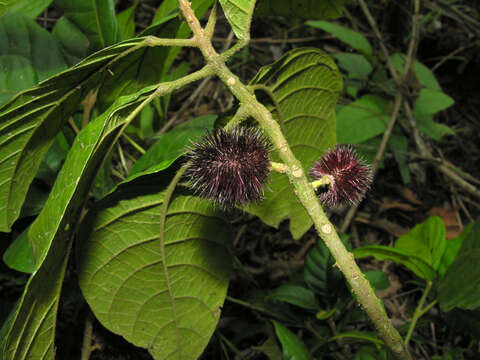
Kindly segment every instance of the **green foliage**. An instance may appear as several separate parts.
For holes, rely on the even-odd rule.
[[[328,249],[323,242],[319,240],[309,251],[306,256],[303,276],[305,284],[316,293],[320,302],[324,308],[329,309],[333,307],[341,295],[345,295],[345,285],[342,274],[338,269],[334,267],[335,261]]]
[[[32,20],[22,15],[14,14],[10,14],[0,18],[0,66],[4,75],[0,79],[0,105],[4,104],[20,91],[34,86],[49,77],[65,69],[66,65],[58,45],[50,33],[49,33]]]
[[[305,309],[312,310],[317,310],[319,306],[313,291],[306,288],[302,286],[285,284],[277,288],[271,292],[267,298],[269,300],[282,301]]]
[[[387,124],[389,120],[388,108],[388,104],[385,98],[374,95],[365,95],[347,106],[341,107],[337,114],[337,139],[339,143],[353,144],[357,144],[373,138],[385,132]]]
[[[480,271],[478,265],[480,258],[480,220],[477,220],[468,231],[458,252],[453,263],[448,268],[444,277],[440,280],[438,289],[439,295],[439,302],[442,310],[448,311],[456,307],[461,309],[472,310],[476,309],[480,307],[480,298],[479,294],[480,284]]]
[[[251,17],[253,12],[253,8],[255,5],[255,0],[219,0],[226,17],[236,36],[240,39],[244,39],[249,38]]]
[[[442,220],[438,217],[434,216],[429,218],[424,222],[416,226],[408,233],[400,237],[396,240],[394,248],[380,245],[358,247],[354,251],[354,255],[359,258],[373,256],[380,260],[389,259],[405,266],[410,270],[423,279],[429,280],[433,280],[438,276],[438,272],[447,246],[447,241],[445,235],[445,227]]]
[[[64,16],[69,20],[85,34],[90,42],[89,47],[90,52],[96,51],[114,44],[120,40],[120,34],[119,27],[115,13],[115,4],[114,0],[93,0],[89,1],[79,0],[55,0],[55,4],[64,12]]]
[[[308,360],[312,359],[304,343],[294,334],[284,326],[278,322],[273,321],[275,332],[282,346],[283,352],[283,359],[288,360]]]
[[[317,19],[335,19],[342,15],[343,7],[347,0],[324,0],[320,1],[316,0],[259,0],[255,11],[255,15],[264,16],[277,15],[290,17],[293,15],[301,18],[308,19],[314,18]]]
[[[366,38],[361,34],[346,27],[342,26],[332,23],[324,21],[311,21],[306,24],[322,30],[333,35],[339,39],[353,48],[357,50],[366,56],[372,56],[372,49],[370,44]]]
[[[3,260],[7,266],[15,270],[27,273],[32,273],[35,268],[35,264],[33,258],[33,256],[29,242],[28,233],[29,228],[28,228],[20,234],[12,243],[3,255]]]
[[[14,0],[12,1],[2,1],[2,4],[0,4],[0,16],[2,15],[3,9],[6,9],[6,16],[12,16],[12,14],[21,14],[31,19],[35,18],[43,12],[54,0]]]
[[[315,161],[325,150],[335,145],[335,114],[334,109],[342,84],[341,78],[337,68],[331,59],[318,49],[310,48],[300,48],[291,51],[272,64],[261,68],[257,74],[250,83],[251,87],[264,96],[263,101],[268,104],[274,116],[279,122],[295,156],[302,162],[307,173]],[[281,174],[272,172],[269,176],[268,185],[271,191],[265,191],[266,199],[256,206],[248,207],[248,211],[260,217],[265,223],[277,227],[280,222],[286,218],[290,219],[290,231],[296,240],[312,226],[311,220],[295,195],[286,177]],[[273,161],[278,161],[278,156],[275,152],[270,156]]]
[[[29,359],[29,356],[39,356],[44,353],[46,359],[53,359],[56,315],[62,282],[71,246],[73,232],[78,226],[75,222],[79,215],[98,167],[103,160],[104,153],[111,147],[133,108],[142,100],[147,90],[135,95],[122,98],[106,113],[89,123],[77,137],[53,188],[45,206],[28,231],[28,235],[35,265],[35,270],[31,276],[23,294],[4,346],[4,359]]]
[[[178,10],[178,0],[164,0],[158,7],[151,24],[134,38],[140,1],[135,1],[117,15],[114,0],[0,0],[0,172],[0,232],[9,232],[11,242],[2,259],[9,268],[30,274],[23,292],[0,330],[0,360],[55,359],[58,307],[76,296],[86,301],[96,317],[106,329],[149,351],[154,359],[196,359],[204,352],[218,324],[226,296],[233,260],[230,242],[234,236],[229,213],[198,197],[184,178],[174,177],[189,146],[213,128],[217,115],[207,115],[185,121],[160,135],[156,134],[171,114],[170,93],[160,97],[167,83],[182,78],[200,64],[192,57],[176,63],[179,47],[154,46],[151,37],[183,39],[191,32]],[[322,21],[309,21],[307,25],[327,32],[359,53],[337,53],[333,57],[345,74],[347,104],[335,108],[342,86],[342,77],[333,60],[317,48],[294,48],[270,65],[262,67],[250,82],[250,90],[272,113],[306,174],[322,152],[338,143],[378,144],[392,113],[393,84],[365,36],[344,26]],[[338,353],[340,343],[367,343],[354,354],[354,359],[390,359],[382,341],[369,332],[351,330],[367,317],[360,309],[351,306],[352,297],[324,242],[318,241],[306,254],[304,268],[273,290],[255,289],[246,301],[231,300],[259,313],[259,323],[252,327],[248,315],[232,328],[232,343],[219,332],[217,337],[227,359],[230,351],[241,354],[234,346],[251,336],[264,344],[253,348],[273,359],[314,359]],[[480,334],[478,278],[480,220],[466,229],[457,239],[446,240],[443,222],[433,216],[397,240],[394,247],[365,245],[353,251],[357,258],[392,259],[432,286],[428,300],[437,299],[448,323],[476,335]],[[271,173],[265,190],[266,200],[245,209],[276,228],[284,220],[290,220],[290,232],[296,240],[313,225],[284,174]],[[424,65],[415,61],[412,68],[413,111],[421,132],[436,140],[455,132],[433,118],[454,103],[443,91],[433,73]],[[327,19],[339,17],[346,0],[258,1],[256,15],[296,16],[307,19]],[[248,40],[255,0],[219,0],[226,18],[238,40]],[[395,127],[389,144],[405,183],[410,177],[407,162],[408,139]],[[75,270],[81,288],[73,297],[68,286],[60,299],[72,247],[76,249]],[[62,11],[50,33],[32,20],[49,6]],[[387,273],[373,269],[365,273],[375,290],[387,290],[390,284]],[[200,19],[213,4],[213,0],[195,0],[190,4]],[[401,75],[405,60],[404,54],[393,54],[392,62]],[[271,160],[280,161],[278,151],[272,151]],[[0,307],[1,317],[9,304]],[[10,277],[0,272],[0,281]]]
[[[197,359],[208,342],[219,319],[220,312],[227,290],[231,260],[225,245],[233,237],[229,222],[208,202],[181,192],[176,195],[168,207],[163,237],[158,233],[162,231],[160,224],[161,212],[165,192],[160,192],[154,187],[150,187],[150,192],[145,194],[145,185],[136,190],[134,185],[124,189],[126,196],[114,194],[111,201],[97,210],[91,225],[84,225],[84,229],[92,229],[92,235],[84,234],[85,241],[79,243],[79,280],[82,291],[92,310],[104,326],[135,344],[148,349],[155,359]]]
[[[94,54],[72,68],[43,82],[36,87],[20,93],[4,106],[0,111],[0,174],[2,181],[0,181],[0,231],[8,231],[13,223],[18,217],[28,189],[42,160],[62,126],[89,90],[96,86],[104,70],[123,56],[145,46],[144,40],[140,38],[122,43]]]
[[[65,59],[69,66],[72,66],[76,64],[81,60],[86,57],[88,49],[89,43],[87,36],[66,17],[62,16],[56,23],[51,34],[54,36],[61,47]]]
[[[375,138],[383,134],[391,117],[392,109],[391,97],[396,90],[393,81],[386,76],[387,69],[382,64],[374,55],[372,47],[366,37],[359,32],[340,25],[323,21],[310,21],[306,24],[332,34],[336,38],[359,52],[358,54],[344,53],[338,53],[334,55],[340,68],[346,72],[345,85],[345,93],[354,100],[347,105],[339,107],[337,122],[337,139],[339,143],[365,144]],[[434,75],[426,66],[414,60],[408,85],[419,92],[412,110],[419,130],[434,140],[439,141],[446,135],[455,135],[454,131],[447,126],[434,121],[434,116],[454,104],[453,99],[444,93]],[[400,154],[406,151],[406,139],[402,131],[396,126],[393,130],[389,147],[394,153],[404,183],[410,182],[410,174],[406,162],[406,157]],[[391,61],[399,76],[403,76],[403,69],[406,55],[396,53],[391,56]],[[399,118],[403,120],[404,116],[401,112]],[[363,96],[358,95],[362,89]]]

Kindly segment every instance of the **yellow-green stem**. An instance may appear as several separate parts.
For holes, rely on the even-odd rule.
[[[426,286],[421,298],[413,314],[407,334],[405,338],[405,345],[407,348],[414,329],[418,320],[422,316],[432,308],[438,302],[435,300],[423,309],[423,306],[430,291],[433,283],[429,281]]]

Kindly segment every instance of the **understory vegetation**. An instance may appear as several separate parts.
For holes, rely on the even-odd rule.
[[[223,359],[227,360],[400,359],[480,359],[480,3],[464,0],[190,0],[0,0],[0,250],[0,360],[59,359]]]

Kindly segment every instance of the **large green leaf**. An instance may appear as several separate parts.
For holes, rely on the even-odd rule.
[[[422,223],[417,225],[411,230],[397,239],[395,243],[395,248],[401,250],[405,251],[421,259],[435,270],[438,270],[447,245],[446,241],[446,230],[443,221],[437,216],[432,216]]]
[[[330,57],[318,49],[312,48],[298,48],[287,53],[274,63],[261,68],[249,85],[266,87],[273,96],[273,103],[268,95],[261,98],[262,102],[266,103],[273,112],[274,117],[280,122],[286,137],[295,155],[302,163],[306,172],[326,149],[334,146],[336,142],[335,129],[335,105],[342,87],[342,79],[337,67]],[[311,227],[312,223],[305,210],[299,202],[292,189],[286,176],[272,172],[269,176],[266,192],[266,199],[259,204],[250,207],[246,210],[258,216],[266,223],[276,227],[284,219],[290,219],[290,231],[296,240],[301,236]],[[273,152],[271,157],[273,161],[279,161],[278,153]],[[256,93],[265,95],[265,91],[260,88]],[[274,103],[278,104],[279,108],[275,107]]]
[[[114,44],[120,40],[120,32],[115,13],[115,0],[55,0],[55,4],[59,6],[63,11],[65,16],[83,32],[88,38],[90,42],[90,51],[96,51]]]
[[[443,311],[449,311],[454,308],[458,308],[468,310],[473,310],[480,307],[480,268],[478,265],[480,261],[480,219],[475,222],[463,241],[462,245],[454,261],[449,267],[444,276],[439,283],[438,293],[440,306]]]
[[[75,65],[81,60],[85,58],[87,54],[89,43],[88,39],[74,23],[64,16],[62,16],[56,23],[52,31],[52,35],[56,38],[62,48],[62,51],[66,61],[71,66]]]
[[[231,259],[225,245],[233,238],[231,226],[224,216],[207,201],[194,197],[183,191],[178,191],[169,203],[163,234],[161,228],[162,207],[165,193],[160,182],[153,186],[151,180],[135,188],[135,182],[121,192],[114,193],[90,220],[92,225],[83,225],[83,229],[93,229],[91,234],[84,234],[78,245],[79,280],[82,291],[93,312],[103,325],[138,346],[147,348],[155,359],[197,359],[207,344],[219,320],[220,310],[226,295],[231,264]]]
[[[356,258],[362,258],[372,256],[379,260],[391,260],[406,267],[419,277],[430,281],[434,280],[436,276],[435,270],[428,264],[420,258],[406,251],[386,246],[378,245],[372,245],[368,246],[364,246],[354,249],[353,253]]]
[[[11,14],[0,18],[0,67],[2,71],[2,75],[0,78],[0,105],[6,102],[20,91],[33,86],[51,76],[58,73],[66,68],[66,65],[58,45],[53,37],[46,30],[42,28],[34,21],[20,14]]]
[[[223,11],[235,34],[239,39],[244,39],[249,38],[250,26],[254,8],[255,6],[255,0],[219,0],[222,7]]]
[[[44,11],[51,4],[53,0],[22,0],[18,1],[15,1],[13,5],[9,7],[7,13],[6,11],[8,17],[15,13],[24,15],[29,18],[34,19]],[[6,1],[2,1],[3,4]]]
[[[347,0],[259,0],[255,11],[255,15],[266,16],[277,15],[290,17],[293,16],[297,16],[306,19],[334,19],[339,17],[342,15],[343,7]]]
[[[27,190],[37,171],[43,157],[54,140],[61,127],[78,105],[88,91],[98,84],[108,67],[128,54],[133,53],[148,45],[144,38],[140,38],[121,43],[92,55],[72,68],[58,75],[43,82],[36,87],[21,93],[0,109],[0,231],[9,231],[10,227],[19,215]]]
[[[366,95],[341,108],[337,115],[337,139],[339,143],[350,144],[356,144],[365,141],[383,133],[386,129],[386,125],[390,119],[388,112],[388,104],[384,97],[373,95]]]
[[[36,268],[29,280],[15,312],[14,318],[1,351],[4,360],[54,359],[54,345],[56,313],[63,277],[71,246],[72,234],[76,227],[75,225],[99,166],[134,107],[154,89],[146,89],[141,93],[119,99],[111,109],[97,118],[82,130],[75,140],[44,208],[31,227],[29,233],[33,255],[36,262]]]
[[[420,90],[414,106],[413,112],[416,117],[422,115],[431,115],[446,109],[454,104],[454,100],[452,98],[441,91],[424,88]]]
[[[100,88],[98,96],[98,101],[103,107],[107,107],[120,96],[133,93],[144,87],[154,83],[163,82],[167,80],[167,74],[171,67],[180,49],[179,47],[158,47],[146,48],[128,57],[116,65],[111,67],[109,74]],[[162,38],[186,38],[190,34],[190,30],[187,24],[178,17],[178,1],[173,2],[169,1],[159,7],[166,10],[163,13],[169,14],[164,17],[159,19],[154,19],[154,24],[143,31],[140,35],[143,36],[153,35]],[[192,8],[197,16],[201,17],[213,2],[213,0],[197,0],[192,3]]]

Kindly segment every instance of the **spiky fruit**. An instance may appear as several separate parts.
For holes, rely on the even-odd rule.
[[[372,179],[372,171],[370,166],[364,163],[358,156],[355,150],[350,146],[336,146],[335,148],[326,152],[314,165],[310,171],[311,178],[315,180],[326,176],[331,180],[327,190],[320,192],[319,196],[322,202],[332,207],[347,203],[351,204],[355,204],[359,203],[371,185]]]
[[[254,202],[263,199],[263,186],[269,173],[269,158],[270,145],[259,129],[253,128],[235,127],[230,130],[217,129],[203,137],[201,141],[194,144],[187,156],[189,161],[186,175],[190,180],[192,186],[200,196],[211,199],[216,203],[225,208],[229,208],[238,205],[243,205],[247,202]]]

